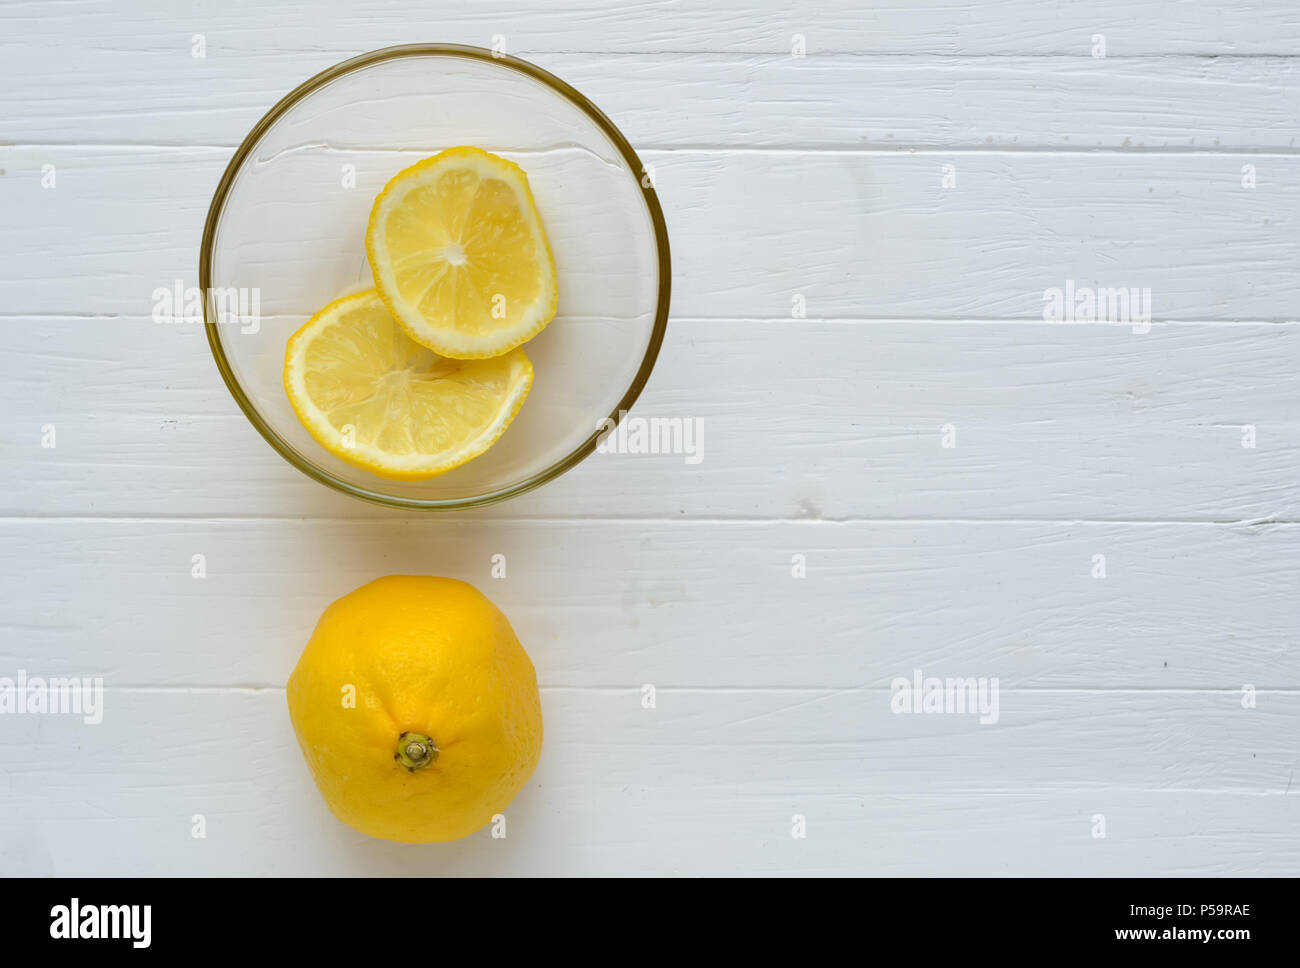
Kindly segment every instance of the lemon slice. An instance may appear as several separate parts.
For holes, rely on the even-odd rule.
[[[520,408],[532,385],[533,367],[521,348],[488,360],[450,360],[411,340],[373,290],[336,300],[318,312],[291,337],[286,348],[284,383],[291,405],[308,432],[327,450],[348,462],[386,478],[417,480],[440,475],[483,453],[501,436]]]
[[[374,202],[366,232],[366,247],[375,283],[382,299],[412,339],[450,358],[477,359],[501,355],[537,335],[553,319],[557,304],[556,271],[547,239],[523,170],[508,160],[474,147],[456,147],[429,158],[395,175]]]

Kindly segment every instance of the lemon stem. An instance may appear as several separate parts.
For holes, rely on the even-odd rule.
[[[404,732],[399,737],[395,759],[410,772],[415,772],[431,764],[438,758],[439,750],[430,738],[424,734]]]

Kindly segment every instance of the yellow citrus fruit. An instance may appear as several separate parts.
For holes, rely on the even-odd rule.
[[[328,451],[349,462],[386,478],[418,480],[444,473],[483,453],[502,435],[521,407],[533,381],[533,367],[521,348],[488,360],[447,359],[411,340],[396,322],[373,289],[335,301],[322,309],[291,337],[286,348],[284,383],[291,405],[307,430]]]
[[[557,305],[556,272],[549,244],[524,171],[510,161],[475,147],[456,147],[422,161],[395,175],[374,202],[366,233],[366,247],[376,287],[389,309],[413,339],[447,357],[473,359],[499,356],[537,335],[553,318]]]
[[[447,841],[470,835],[501,814],[531,776],[540,755],[543,733],[539,693],[534,668],[504,615],[473,586],[453,579],[423,576],[388,576],[369,583],[333,603],[323,614],[288,681],[286,691],[291,721],[317,786],[330,809],[340,820],[373,837],[405,842]]]

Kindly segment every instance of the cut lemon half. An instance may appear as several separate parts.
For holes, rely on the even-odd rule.
[[[394,176],[375,200],[367,226],[366,247],[375,284],[384,302],[411,338],[449,358],[478,359],[501,355],[537,335],[553,318],[557,305],[556,272],[549,244],[524,171],[512,162],[475,147],[455,147],[420,162]]]
[[[418,480],[442,474],[485,452],[502,434],[518,412],[531,387],[533,367],[521,348],[485,361],[447,359],[410,339],[373,289],[335,301],[318,312],[288,340],[283,380],[291,406],[312,437],[330,452],[352,464],[386,478]]]

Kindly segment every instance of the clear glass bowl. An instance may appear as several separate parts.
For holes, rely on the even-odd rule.
[[[666,226],[651,180],[627,140],[598,108],[566,83],[530,63],[480,48],[454,45],[409,45],[378,50],[340,63],[307,81],[276,104],[243,140],[220,181],[205,224],[200,261],[206,330],[221,375],[248,419],[277,451],[306,474],[354,497],[401,509],[453,509],[485,505],[528,491],[577,464],[595,448],[602,421],[615,420],[632,405],[649,377],[666,328],[670,289],[670,263]],[[390,481],[339,460],[319,446],[298,422],[282,387],[286,339],[316,310],[340,296],[372,285],[363,243],[371,202],[392,175],[426,156],[456,145],[476,145],[515,161],[526,171],[553,250],[559,285],[558,311],[553,322],[524,348],[536,368],[532,392],[511,427],[487,453],[444,475],[421,482]]]

